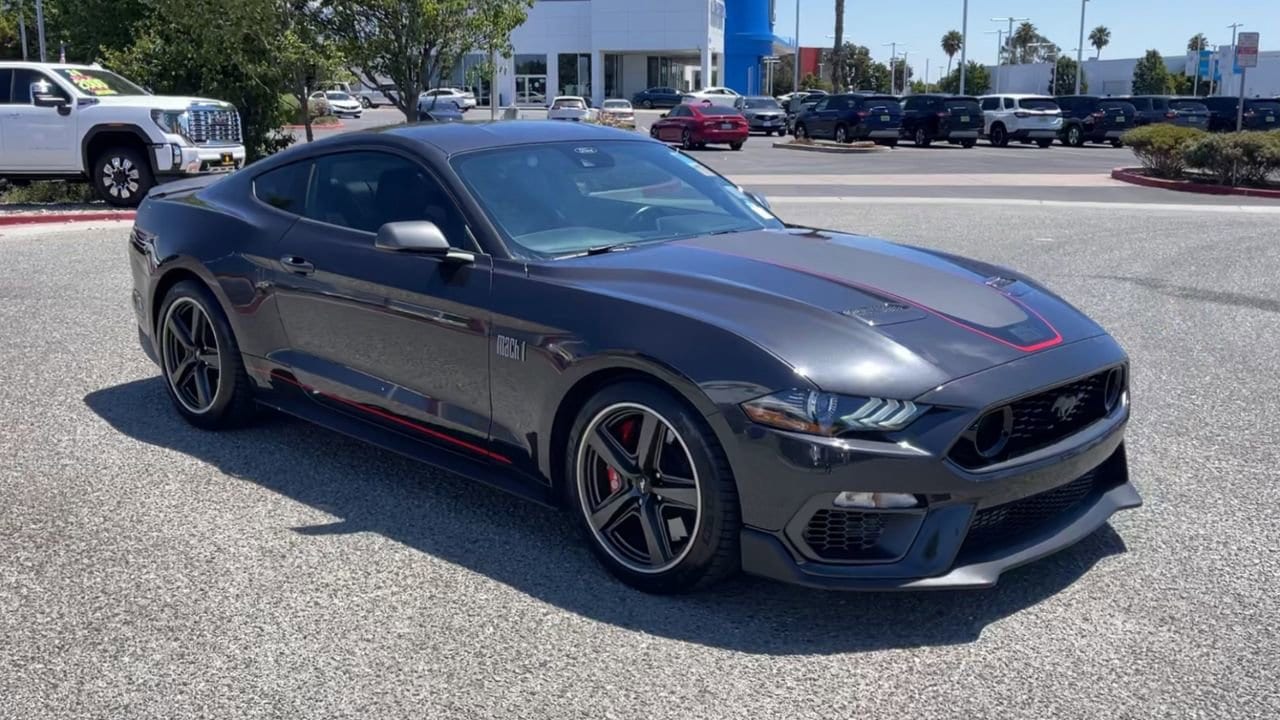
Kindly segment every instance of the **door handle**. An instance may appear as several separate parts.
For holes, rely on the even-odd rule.
[[[293,273],[303,275],[311,274],[315,269],[313,264],[298,256],[282,256],[280,261],[286,270]]]

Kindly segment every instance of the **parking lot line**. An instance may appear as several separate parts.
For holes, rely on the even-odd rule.
[[[1119,202],[983,198],[911,197],[903,196],[886,197],[876,196],[778,196],[770,198],[770,205],[832,204],[907,205],[979,205],[1005,207],[1045,207],[1087,209],[1134,210],[1166,212],[1241,213],[1280,216],[1280,206],[1209,204],[1158,204]]]
[[[1102,174],[1075,173],[1071,174],[955,173],[927,174],[776,174],[764,175],[734,174],[733,179],[740,184],[780,186],[828,186],[832,185],[855,186],[921,186],[944,187],[1119,187],[1127,185]]]

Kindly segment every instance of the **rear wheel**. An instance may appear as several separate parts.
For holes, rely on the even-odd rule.
[[[848,132],[846,127],[842,124],[835,127],[835,137],[834,135],[835,142],[843,144],[849,142]]]
[[[738,571],[741,522],[736,488],[726,457],[703,418],[666,389],[643,382],[624,382],[606,388],[585,404],[572,429],[566,461],[565,488],[575,522],[583,530],[594,553],[612,574],[630,586],[652,593],[675,593],[708,586]]]
[[[732,151],[739,151],[743,148],[744,144],[743,142],[732,142],[728,145]]]
[[[367,97],[360,97],[360,103],[363,108],[368,109],[373,107],[371,100]]]
[[[95,190],[102,199],[109,204],[118,207],[137,207],[155,183],[150,167],[140,151],[130,147],[117,146],[100,153],[93,162],[90,176]]]
[[[808,137],[807,130],[804,124],[796,124],[794,132],[794,136],[798,139],[804,139]]]
[[[1068,128],[1066,135],[1066,144],[1072,147],[1082,147],[1084,144],[1084,139],[1082,129],[1078,126],[1073,125],[1072,127]]]
[[[651,100],[645,99],[641,104],[643,108],[648,109],[652,109],[654,106]]]
[[[1112,139],[1110,142],[1113,148],[1119,148],[1123,147],[1124,142],[1120,139]]]
[[[1052,139],[1037,140],[1036,143],[1041,149],[1045,149],[1051,147],[1052,143]]]
[[[681,139],[681,147],[686,150],[691,150],[695,148],[696,144],[693,140],[692,132],[687,128],[682,130]]]
[[[210,291],[203,285],[190,280],[177,283],[166,295],[162,305],[157,333],[161,366],[169,395],[179,413],[191,424],[206,429],[224,429],[242,426],[251,420],[256,409],[249,380],[238,345],[225,315]]]
[[[990,132],[989,139],[991,145],[997,147],[1007,147],[1009,140],[1008,133],[1003,125],[998,124],[993,126]]]
[[[973,148],[976,144],[976,140],[965,140],[960,143],[963,148]]]
[[[928,147],[931,143],[931,139],[928,135],[923,127],[917,127],[914,134],[914,144],[918,147]]]

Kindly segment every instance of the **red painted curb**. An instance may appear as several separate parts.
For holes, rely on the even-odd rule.
[[[1115,168],[1111,173],[1112,179],[1141,186],[1184,192],[1222,196],[1230,195],[1274,199],[1280,199],[1280,190],[1224,186],[1180,180],[1170,180],[1150,177],[1142,174],[1140,170],[1133,168]]]
[[[313,131],[335,129],[340,129],[345,127],[345,124],[340,121],[332,124],[319,125],[313,124],[312,127]],[[305,130],[305,125],[297,124],[291,124],[282,126],[285,129]]]
[[[27,224],[46,224],[72,222],[84,222],[110,220],[133,220],[137,213],[133,211],[103,211],[101,212],[64,213],[18,214],[0,214],[0,226],[7,226]]]

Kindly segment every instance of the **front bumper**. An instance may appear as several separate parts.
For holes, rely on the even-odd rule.
[[[215,145],[193,146],[187,144],[168,143],[152,145],[152,154],[153,170],[157,176],[197,175],[230,172],[244,166],[246,158],[246,152],[243,145]]]
[[[913,437],[896,442],[823,439],[746,424],[729,452],[739,486],[743,521],[741,565],[746,572],[797,584],[834,589],[901,589],[990,586],[1003,572],[1067,547],[1095,531],[1115,512],[1142,504],[1130,481],[1123,437],[1129,416],[1128,403],[1121,403],[1105,416],[1050,445],[980,469],[966,470],[947,456],[953,441],[982,411],[942,413],[934,423],[927,415],[912,426]],[[1122,352],[1109,337],[1102,336],[1042,353],[943,385],[918,399],[936,406],[987,408],[1007,403],[1010,386],[1046,391],[1126,360]],[[837,508],[833,502],[841,492],[910,494],[919,502],[915,508]]]

